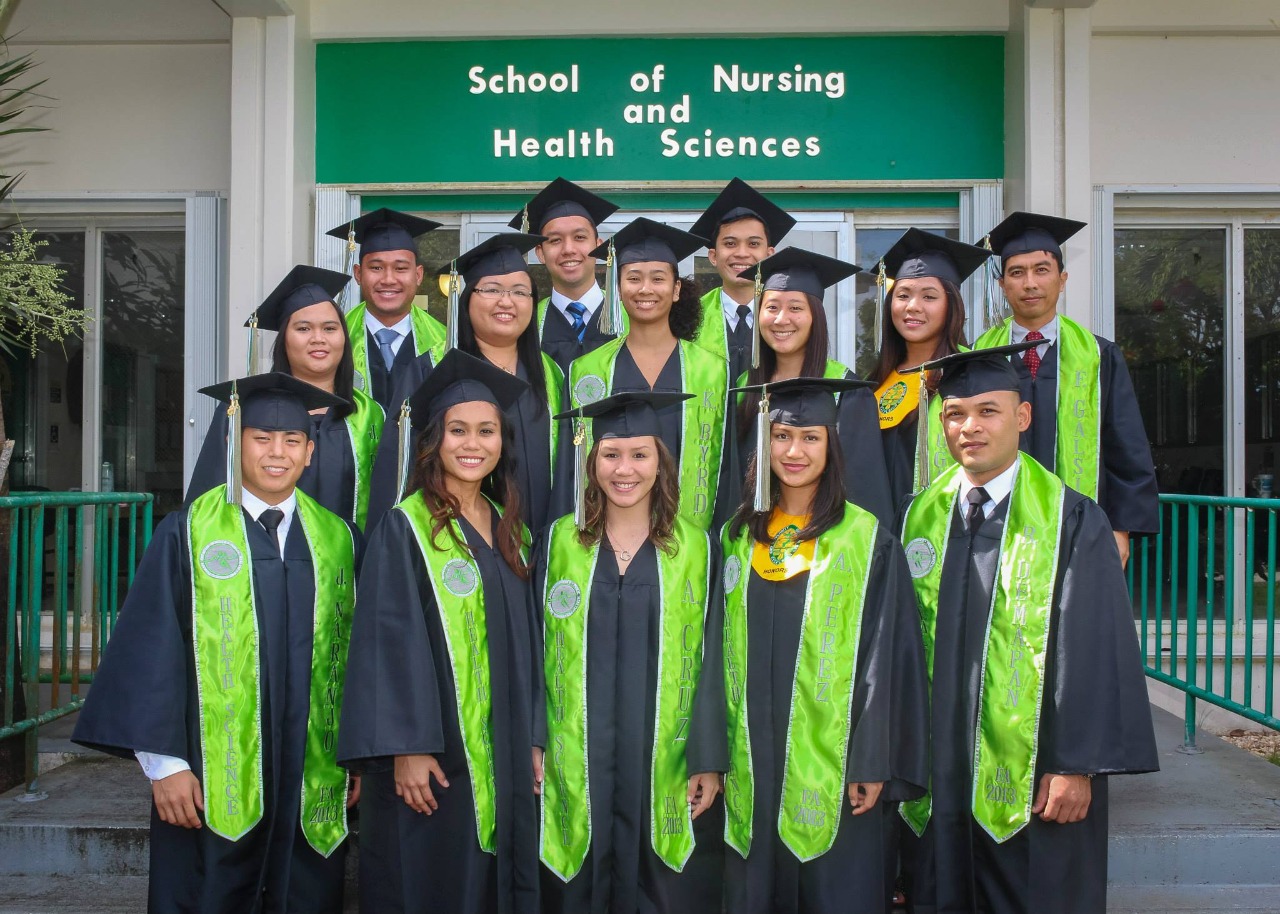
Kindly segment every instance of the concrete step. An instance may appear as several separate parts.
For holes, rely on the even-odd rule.
[[[0,891],[0,914],[81,914],[91,911],[95,914],[136,914],[147,909],[147,877],[143,875],[121,876],[93,875],[70,876],[5,876]]]
[[[1203,914],[1207,912],[1236,912],[1240,914],[1276,914],[1280,909],[1280,887],[1272,885],[1258,886],[1113,886],[1109,888],[1107,914]]]

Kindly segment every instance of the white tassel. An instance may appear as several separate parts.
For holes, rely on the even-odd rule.
[[[771,426],[769,415],[769,394],[767,388],[762,389],[756,423],[756,474],[754,482],[754,510],[759,513],[769,511],[771,507],[771,466],[769,433]]]
[[[395,502],[399,503],[405,495],[411,461],[411,439],[410,402],[407,398],[403,403],[397,422],[398,432],[397,467],[397,485]]]

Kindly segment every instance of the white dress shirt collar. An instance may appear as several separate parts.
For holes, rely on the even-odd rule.
[[[981,486],[988,492],[989,500],[983,504],[983,518],[989,518],[997,506],[1010,494],[1015,478],[1019,462],[1016,458],[1011,466],[996,477]],[[975,488],[975,484],[962,472],[957,505],[963,517],[967,512],[967,499],[969,492]]]
[[[1045,338],[1045,343],[1035,347],[1038,355],[1043,358],[1049,346],[1055,344],[1059,331],[1059,317],[1055,314],[1054,318],[1048,323],[1038,329]],[[1020,325],[1015,318],[1011,323],[1011,329],[1010,342],[1016,344],[1024,341],[1030,330]]]
[[[581,304],[586,310],[583,321],[589,321],[603,301],[604,295],[598,284],[593,284],[589,290],[581,297],[577,299],[571,299],[553,288],[550,297],[551,304],[557,308],[571,324],[573,318],[567,311],[568,305],[575,301]]]
[[[278,504],[271,505],[254,495],[246,488],[242,488],[242,505],[256,523],[263,512],[271,508],[277,508],[283,512],[284,518],[277,529],[277,533],[282,559],[284,552],[285,546],[295,513],[296,505],[296,492],[291,491],[289,497]]]
[[[397,322],[389,327],[377,319],[367,308],[364,314],[364,324],[367,332],[374,335],[375,341],[377,337],[377,331],[384,329],[393,329],[397,334],[397,338],[391,343],[393,354],[397,354],[402,343],[412,332],[412,310]]]
[[[738,312],[739,304],[721,286],[720,293],[720,298],[725,318],[731,333],[737,330],[739,317]],[[747,315],[747,327],[754,327],[754,300],[744,303],[752,309]]]

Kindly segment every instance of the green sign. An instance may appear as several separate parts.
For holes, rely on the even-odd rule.
[[[639,181],[748,179],[801,181],[860,180],[996,179],[1003,175],[1003,38],[999,36],[872,36],[807,38],[601,38],[331,43],[317,46],[317,181],[323,184],[358,184],[544,181],[561,174],[573,180]]]

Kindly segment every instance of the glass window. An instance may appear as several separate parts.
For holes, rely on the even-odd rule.
[[[1279,422],[1280,414],[1280,228],[1257,228],[1244,230],[1244,325],[1245,347],[1245,472],[1249,495],[1274,495]]]

